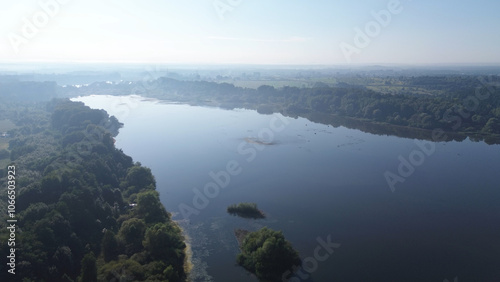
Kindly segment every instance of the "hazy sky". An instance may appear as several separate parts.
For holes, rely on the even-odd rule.
[[[230,64],[234,63],[255,64],[320,64],[325,65],[390,63],[407,64],[474,63],[500,63],[500,0],[465,1],[455,0],[400,0],[315,0],[99,0],[15,0],[0,0],[0,61],[68,61],[117,62]],[[378,22],[372,13],[381,11]]]

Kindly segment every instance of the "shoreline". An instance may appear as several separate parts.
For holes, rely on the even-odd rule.
[[[234,230],[234,234],[238,243],[239,248],[241,251],[241,247],[243,244],[243,242],[246,237],[251,231],[244,229],[239,228]]]
[[[170,219],[168,219],[173,225],[178,227],[183,238],[183,241],[186,246],[183,251],[185,256],[183,266],[184,272],[186,276],[185,282],[191,282],[189,275],[193,268],[194,268],[194,264],[192,262],[192,258],[193,254],[190,242],[191,239],[185,229],[181,225],[180,221],[172,219],[172,212],[168,211],[165,205],[160,201],[161,204],[170,216]],[[127,95],[135,99],[139,98],[142,101],[154,102],[156,103],[161,102],[161,100],[145,97],[138,95]],[[70,99],[70,101],[75,102],[83,102],[86,106],[90,107],[84,102],[77,99],[81,97],[77,97],[76,99]],[[113,138],[114,143],[117,141],[114,139],[120,134],[120,130],[118,130],[118,134]],[[98,94],[97,94],[96,94],[90,96],[94,96],[103,96]],[[155,191],[159,192],[155,186]],[[110,114],[110,113],[104,109],[103,110]],[[106,95],[109,96],[115,96],[113,95]],[[114,144],[112,145],[117,148]]]
[[[176,220],[171,220],[181,231],[181,233],[184,239],[183,242],[184,242],[186,246],[184,250],[185,257],[184,260],[184,271],[186,275],[186,282],[191,282],[190,277],[189,279],[190,273],[194,267],[192,260],[193,255],[191,243],[191,238],[185,229],[181,226],[180,221]]]

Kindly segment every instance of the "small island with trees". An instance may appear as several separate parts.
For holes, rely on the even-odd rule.
[[[289,278],[293,273],[289,271],[298,268],[302,263],[297,251],[293,249],[291,243],[285,239],[282,232],[263,227],[262,229],[254,232],[239,229],[235,230],[235,234],[238,240],[241,252],[237,257],[237,263],[249,271],[255,274],[260,281],[282,281],[283,278]]]
[[[232,215],[236,215],[245,218],[249,218],[258,219],[265,218],[265,214],[260,210],[257,208],[257,204],[255,203],[248,203],[244,202],[244,203],[235,204],[231,205],[227,208],[227,212]]]

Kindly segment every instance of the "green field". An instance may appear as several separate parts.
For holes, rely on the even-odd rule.
[[[375,85],[366,85],[366,88],[379,92],[383,94],[391,94],[395,95],[403,93],[409,93],[421,95],[439,95],[443,93],[443,91],[431,90],[426,89],[422,87],[417,87],[401,85],[377,85],[373,84]]]
[[[335,86],[338,83],[345,83],[355,85],[361,85],[367,88],[383,94],[393,94],[391,95],[403,94],[436,95],[444,94],[444,91],[434,90],[429,89],[415,85],[408,85],[396,79],[357,77],[343,77],[341,78],[325,77],[309,79],[262,79],[236,80],[234,79],[218,80],[217,83],[227,83],[232,84],[237,87],[257,89],[259,86],[266,85],[272,86],[276,88],[281,88],[286,86],[302,88],[307,88],[314,87],[315,83],[324,83],[331,86]]]
[[[272,86],[276,88],[281,88],[287,86],[291,87],[306,88],[313,87],[315,83],[320,82],[332,85],[336,84],[338,82],[336,78],[325,77],[324,78],[308,79],[279,79],[281,78],[273,79],[267,79],[245,80],[236,80],[232,79],[222,80],[217,81],[217,83],[229,83],[239,87],[257,89],[259,86],[266,85]]]
[[[10,166],[11,162],[10,159],[6,158],[8,159],[4,159],[0,160],[0,168],[6,168],[9,164]]]
[[[8,139],[6,138],[1,138],[0,141],[0,150],[5,149],[9,148],[8,147]]]
[[[2,133],[8,131],[17,127],[16,125],[9,120],[0,120],[0,133]],[[6,138],[0,137],[0,150],[7,149],[8,149],[9,145],[9,142],[10,138]],[[0,168],[7,166],[10,162],[10,158],[6,158],[4,159],[0,159]]]
[[[266,85],[272,86],[276,88],[280,88],[285,86],[298,87],[311,87],[311,81],[295,80],[227,80],[223,81],[218,81],[218,83],[229,83],[234,85],[237,87],[250,88],[257,89],[259,86]]]
[[[0,133],[3,132],[16,128],[17,126],[11,121],[7,119],[3,120],[0,120]]]

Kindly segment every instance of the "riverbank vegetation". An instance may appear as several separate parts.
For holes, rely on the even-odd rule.
[[[3,158],[16,168],[16,261],[16,278],[22,281],[123,281],[184,281],[186,277],[184,270],[185,246],[181,232],[161,203],[155,187],[156,183],[150,169],[138,164],[114,146],[113,136],[117,134],[121,124],[103,110],[93,110],[79,103],[62,100],[55,100],[49,103],[21,103],[3,104],[0,119],[8,119],[17,126],[9,131],[7,154]],[[3,166],[0,172],[0,212],[7,215],[6,170]],[[6,220],[1,221],[0,246],[2,254],[8,254]],[[11,281],[7,270],[6,255],[0,263],[0,281]]]
[[[235,215],[246,218],[251,218],[256,219],[265,218],[265,216],[263,212],[257,208],[257,204],[253,203],[238,203],[240,204],[235,204],[231,205],[227,208],[227,212],[232,215]]]

